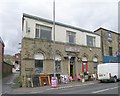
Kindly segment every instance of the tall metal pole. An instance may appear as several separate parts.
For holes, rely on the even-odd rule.
[[[54,46],[53,44],[53,50],[54,62],[54,77],[56,76],[55,72],[56,74],[55,65],[55,0],[53,2],[53,35],[54,33],[53,38],[54,39],[53,42]]]

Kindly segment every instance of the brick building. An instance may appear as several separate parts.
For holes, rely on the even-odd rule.
[[[25,78],[23,78],[23,82],[26,80],[25,77],[28,74],[38,75],[43,74],[52,74],[54,73],[59,74],[72,75],[75,80],[76,75],[80,73],[81,74],[85,72],[89,72],[90,74],[95,73],[97,68],[97,64],[98,64],[102,62],[102,58],[100,42],[100,35],[90,31],[82,29],[72,26],[56,22],[55,25],[55,45],[53,41],[54,40],[53,33],[53,21],[45,19],[30,15],[26,14],[23,14],[22,29],[23,33],[21,53],[21,76]],[[25,86],[25,82],[24,85],[22,86]]]

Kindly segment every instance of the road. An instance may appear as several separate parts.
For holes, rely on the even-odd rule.
[[[19,75],[19,72],[15,72],[17,73],[14,73],[2,79],[2,94],[4,94],[12,92],[13,88],[13,87],[16,83],[17,82],[16,79]]]
[[[23,93],[27,94],[25,93],[30,94],[118,94],[118,89],[120,89],[120,84],[117,83],[120,83],[120,82],[114,83],[104,83],[94,82],[94,81],[91,83],[87,84],[87,81],[86,83],[79,86],[67,87],[67,89],[65,85],[65,88],[59,88],[61,87],[55,88],[51,88],[48,86],[47,88],[47,85],[45,91],[44,88],[45,88],[44,86],[42,90],[42,87],[38,88],[40,87],[32,88],[18,88],[12,87],[16,85],[15,82],[16,84],[16,80],[15,78],[19,76],[19,73],[15,73],[17,74],[12,74],[12,75],[7,77],[3,79],[2,86],[2,93],[4,94],[9,93],[13,93],[14,95],[17,91],[17,94],[25,94]],[[119,91],[120,93],[120,90]]]
[[[118,90],[120,86],[120,84],[118,87],[118,83],[99,83],[90,85],[75,87],[71,88],[59,89],[46,90],[46,91],[39,93],[42,94],[118,94]]]

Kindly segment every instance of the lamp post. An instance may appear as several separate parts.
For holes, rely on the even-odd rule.
[[[55,62],[55,0],[53,2],[53,35],[54,33],[53,38],[53,53],[54,57],[53,55],[54,59],[54,77],[56,77]]]

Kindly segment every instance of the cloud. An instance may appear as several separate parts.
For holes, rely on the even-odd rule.
[[[118,7],[118,0],[75,0],[56,0],[56,21],[59,22],[67,24],[88,30],[89,30],[93,31],[100,27],[108,28],[109,29],[114,31],[118,31]],[[53,18],[53,0],[1,0],[0,3],[0,12],[0,21],[2,21],[2,23],[0,23],[1,30],[0,35],[5,43],[5,54],[10,54],[14,55],[17,52],[19,52],[18,47],[19,49],[19,44],[17,43],[21,42],[22,34],[21,28],[22,24],[21,25],[22,19],[22,14],[25,13],[31,14],[31,15],[49,19],[52,20]]]

